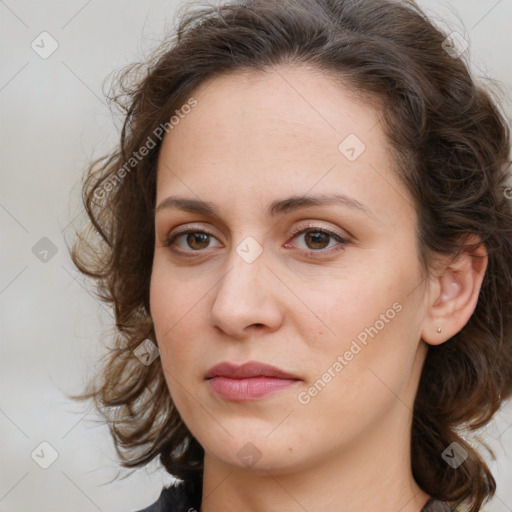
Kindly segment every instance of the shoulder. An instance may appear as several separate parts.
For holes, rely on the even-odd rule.
[[[432,498],[426,502],[424,506],[420,512],[456,512],[456,509],[450,507],[446,502],[440,501]]]
[[[157,501],[145,508],[136,512],[182,512],[182,510],[188,511],[188,509],[182,507],[186,506],[186,495],[184,491],[184,484],[179,484],[163,489]]]
[[[432,498],[426,502],[424,506],[420,512],[463,512],[466,510],[462,506],[454,507],[443,501],[437,500]],[[484,510],[480,510],[480,512],[485,512]]]
[[[174,485],[163,489],[157,501],[145,508],[136,512],[198,512],[199,510],[202,497],[202,491],[201,482],[193,480],[189,481],[181,481]]]

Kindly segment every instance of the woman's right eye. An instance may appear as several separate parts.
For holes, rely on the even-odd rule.
[[[176,245],[179,247],[178,252],[198,252],[209,247],[210,240],[217,240],[212,234],[201,231],[188,230],[173,235],[168,238],[165,245],[169,247]]]

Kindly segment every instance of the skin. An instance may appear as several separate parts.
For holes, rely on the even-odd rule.
[[[164,138],[158,165],[155,250],[150,291],[151,311],[168,389],[185,424],[205,450],[202,512],[245,510],[253,512],[343,511],[418,512],[430,497],[414,481],[410,467],[410,431],[413,403],[428,345],[442,343],[464,326],[474,309],[486,265],[485,249],[480,249],[478,260],[465,253],[456,261],[439,258],[437,274],[427,280],[421,270],[415,234],[417,219],[411,196],[392,171],[394,164],[376,107],[356,98],[348,88],[307,67],[280,66],[265,73],[228,74],[205,83],[193,93],[199,104]],[[222,360],[240,363],[252,360],[266,362],[298,376],[301,381],[275,394],[256,401],[231,402],[212,394],[204,374]],[[271,202],[292,196],[323,194],[342,193],[366,205],[367,213],[343,204],[312,206],[270,217],[266,211]],[[360,333],[383,317],[389,320],[338,372],[332,370],[338,356],[343,356]],[[219,216],[158,206],[171,195],[212,202]],[[352,162],[337,148],[349,134],[355,134],[367,148]],[[249,235],[258,243],[263,252],[250,264],[236,252],[238,247],[259,248],[242,244]],[[331,368],[331,380],[304,405],[297,397],[305,394]],[[184,235],[167,244],[168,237],[187,229],[212,236],[198,239]],[[320,230],[330,230],[347,240],[342,244],[332,237],[307,238]],[[237,455],[244,446],[257,460],[251,464]],[[390,320],[385,313],[398,303],[401,308]],[[292,229],[309,225],[308,232],[293,236]]]

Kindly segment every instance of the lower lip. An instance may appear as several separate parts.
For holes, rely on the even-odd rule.
[[[270,377],[258,377],[239,379],[218,376],[213,378],[209,379],[209,384],[212,391],[222,398],[235,401],[243,401],[256,400],[271,395],[292,385],[300,381],[293,379],[285,379]]]

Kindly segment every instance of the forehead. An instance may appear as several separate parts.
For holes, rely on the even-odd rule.
[[[179,124],[165,136],[161,150],[158,169],[157,201],[168,193],[184,192],[188,195],[225,197],[234,191],[239,197],[259,195],[259,201],[270,201],[269,193],[281,196],[287,193],[304,194],[313,187],[318,193],[336,190],[365,196],[366,201],[386,203],[407,194],[392,172],[395,163],[380,120],[381,113],[374,102],[366,102],[352,90],[320,71],[304,67],[282,66],[264,72],[258,71],[222,75],[202,84],[192,95],[197,101],[197,106],[181,119]]]
[[[188,118],[182,120],[167,139],[174,139],[174,145],[187,149],[192,142],[206,146],[225,144],[229,147],[231,159],[238,152],[246,155],[248,149],[261,144],[259,149],[276,148],[275,157],[300,152],[307,153],[312,144],[319,149],[337,154],[339,142],[348,134],[355,134],[370,144],[384,142],[378,129],[372,133],[374,127],[379,123],[380,111],[376,109],[376,100],[371,104],[364,100],[351,89],[343,85],[342,80],[310,67],[282,66],[262,71],[254,70],[225,74],[214,78],[201,85],[193,94],[199,104]],[[183,126],[193,125],[193,139],[189,130],[183,130]],[[307,146],[301,146],[300,142],[307,142]],[[199,159],[201,154],[194,154]]]

